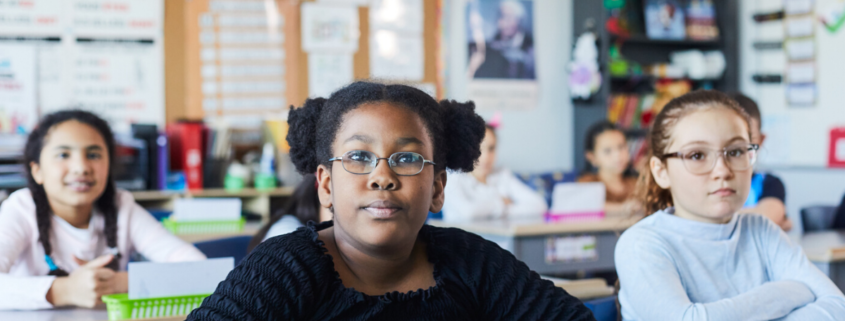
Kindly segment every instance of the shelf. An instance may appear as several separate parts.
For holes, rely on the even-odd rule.
[[[614,82],[620,82],[641,81],[666,80],[671,80],[675,81],[680,80],[685,80],[693,82],[717,82],[721,79],[698,79],[682,78],[664,77],[660,77],[649,75],[631,75],[629,76],[611,76],[610,80]]]
[[[292,195],[293,191],[293,187],[282,187],[269,190],[259,190],[251,188],[247,188],[237,191],[232,192],[224,189],[207,189],[191,191],[133,191],[132,194],[136,201],[166,201],[178,197],[227,197],[246,198],[266,196],[275,197],[284,197]]]
[[[652,39],[642,35],[637,35],[629,37],[623,37],[615,35],[611,35],[611,38],[615,40],[620,40],[625,44],[661,45],[668,46],[682,46],[686,47],[703,46],[718,46],[720,43],[720,39],[706,40],[690,40],[692,39],[676,40]]]

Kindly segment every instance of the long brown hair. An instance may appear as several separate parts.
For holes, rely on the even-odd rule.
[[[709,90],[697,90],[674,99],[669,102],[656,116],[647,137],[649,147],[646,156],[648,163],[654,156],[665,163],[664,155],[671,140],[675,125],[684,117],[698,111],[714,108],[724,108],[736,112],[746,123],[750,129],[749,115],[741,108],[737,102],[721,92]],[[657,183],[648,164],[646,167],[641,169],[637,191],[638,197],[642,202],[647,215],[673,206],[673,201],[670,190],[661,188]]]

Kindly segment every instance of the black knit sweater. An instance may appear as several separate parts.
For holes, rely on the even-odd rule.
[[[318,240],[318,231],[332,226],[332,221],[316,225],[310,224],[292,233],[267,240],[259,246],[220,283],[215,292],[190,314],[187,320],[595,320],[591,312],[578,300],[532,271],[523,263],[497,245],[476,235],[455,228],[439,228],[426,225],[420,230],[420,238],[427,246],[429,260],[434,264],[435,287],[405,293],[393,292],[378,296],[370,296],[344,286],[322,241]]]

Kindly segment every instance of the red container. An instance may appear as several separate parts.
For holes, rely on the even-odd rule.
[[[203,131],[204,127],[202,123],[187,122],[168,125],[167,130],[170,142],[171,170],[184,170],[188,189],[203,189]]]
[[[836,167],[845,168],[845,127],[836,127],[838,128],[833,128],[830,132],[829,162],[828,167]]]

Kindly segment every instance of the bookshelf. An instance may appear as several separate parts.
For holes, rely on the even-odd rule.
[[[638,148],[644,149],[643,143],[647,133],[647,126],[630,121],[632,116],[627,118],[611,114],[613,99],[620,95],[638,96],[638,99],[655,91],[655,85],[665,79],[648,75],[611,76],[609,65],[611,60],[609,53],[612,45],[621,44],[621,54],[628,60],[644,65],[669,62],[670,54],[675,51],[698,49],[703,51],[720,50],[725,55],[726,67],[724,75],[720,79],[706,80],[672,79],[688,81],[693,89],[710,88],[722,91],[735,91],[739,89],[739,36],[736,31],[739,27],[739,0],[714,0],[716,15],[716,23],[720,31],[720,37],[712,40],[655,40],[642,35],[632,35],[628,37],[622,37],[611,34],[604,27],[611,13],[603,7],[603,1],[573,1],[573,39],[577,39],[585,30],[585,26],[594,25],[598,40],[599,57],[602,79],[600,91],[588,100],[573,100],[575,143],[574,164],[579,171],[585,168],[584,149],[584,142],[588,128],[594,123],[603,120],[627,120],[619,125],[624,128],[634,156]],[[637,109],[629,112],[638,113]]]

